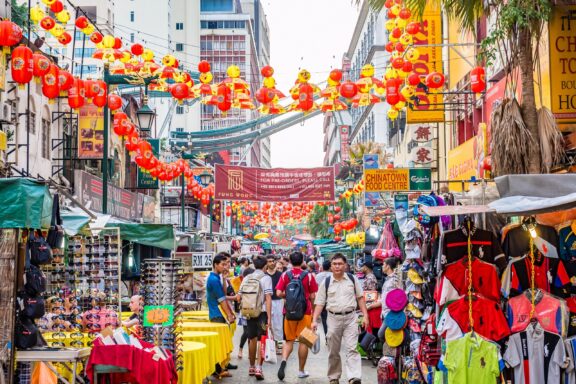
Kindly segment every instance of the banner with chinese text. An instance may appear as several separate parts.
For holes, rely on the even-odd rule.
[[[271,201],[285,202],[300,201],[335,201],[335,178],[334,167],[304,168],[273,168],[269,169],[232,166],[217,164],[215,168],[215,200]]]

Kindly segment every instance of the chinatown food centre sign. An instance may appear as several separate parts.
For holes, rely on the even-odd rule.
[[[395,169],[368,169],[364,171],[365,183],[365,191],[368,192],[407,191],[428,191],[432,189],[431,172],[431,168],[397,168]]]
[[[304,168],[273,168],[269,169],[224,165],[216,164],[215,169],[215,200],[222,200],[260,201],[283,202],[300,202],[335,201],[335,174],[334,167]]]

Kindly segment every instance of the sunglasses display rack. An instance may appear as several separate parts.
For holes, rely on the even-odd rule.
[[[182,269],[182,261],[174,259],[146,259],[142,264],[142,272],[141,276],[143,285],[144,306],[171,305],[175,305],[174,310],[175,316],[174,325],[163,327],[158,326],[144,328],[144,336],[145,340],[167,349],[170,350],[177,361],[179,360],[180,352],[179,344],[177,334],[177,317],[178,309],[175,304],[178,301],[180,273]]]

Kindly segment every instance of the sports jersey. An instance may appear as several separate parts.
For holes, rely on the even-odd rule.
[[[564,227],[559,230],[559,257],[564,260],[576,259],[576,220],[571,225]]]
[[[569,296],[571,288],[570,278],[564,266],[564,262],[558,259],[554,259],[542,256],[538,251],[535,256],[534,269],[534,277],[535,287],[554,294],[561,297],[565,297]],[[509,296],[513,297],[531,288],[531,267],[532,263],[530,257],[526,256],[514,262],[510,266],[510,289]]]
[[[530,236],[529,232],[521,226],[519,226],[509,230],[503,242],[502,248],[505,254],[509,257],[516,257],[523,256],[529,252]],[[542,238],[555,247],[558,247],[559,242],[556,230],[552,227],[541,225],[537,225],[535,229],[538,237]],[[537,249],[535,245],[533,249]]]
[[[568,310],[568,329],[567,334],[569,337],[574,336],[576,336],[576,297],[571,297],[566,299],[566,303]]]
[[[558,299],[547,293],[540,290],[536,290],[535,310],[534,315],[543,328],[548,332],[565,335],[566,331],[565,325],[567,320],[565,316],[563,300]],[[507,317],[512,332],[517,332],[522,331],[530,324],[531,300],[530,290],[522,294],[510,299],[508,303]]]
[[[511,335],[507,343],[507,347],[504,356],[504,360],[513,368],[514,380],[515,383],[531,384],[551,384],[560,383],[561,375],[560,369],[565,363],[566,357],[564,345],[559,335],[544,331],[538,323],[534,323],[521,332],[516,333]]]
[[[479,384],[494,384],[500,372],[499,365],[499,349],[496,344],[486,340],[478,335],[472,337],[470,332],[462,337],[447,343],[446,350],[443,362],[448,371],[448,383],[466,384],[470,383]]]
[[[445,266],[435,290],[435,300],[440,306],[450,301],[456,300],[467,293],[469,282],[468,263],[466,259],[461,260]],[[487,298],[496,301],[500,300],[500,281],[495,266],[475,258],[472,261],[472,284],[474,292],[478,293]]]
[[[569,363],[564,373],[563,377],[564,379],[563,384],[576,384],[576,364],[574,360],[576,355],[576,338],[569,338],[564,341],[564,344]]]
[[[474,329],[477,333],[491,341],[499,341],[510,334],[510,328],[498,303],[475,294],[473,299],[472,310],[472,315],[474,323]],[[437,332],[448,341],[454,340],[471,331],[469,319],[469,303],[466,296],[448,305],[441,315],[437,325]]]
[[[504,271],[507,264],[505,255],[501,248],[500,244],[494,233],[474,227],[470,232],[471,236],[472,250],[472,255],[483,261],[496,265],[500,272]],[[441,263],[444,265],[455,262],[460,260],[468,255],[468,232],[467,228],[461,227],[452,231],[444,232],[442,244],[442,252]]]

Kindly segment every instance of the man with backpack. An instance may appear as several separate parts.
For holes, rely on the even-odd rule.
[[[258,256],[253,259],[255,270],[252,274],[247,275],[240,287],[239,294],[242,299],[240,312],[247,320],[247,325],[246,329],[249,342],[249,359],[250,363],[249,372],[249,376],[254,376],[259,380],[264,380],[262,368],[262,363],[265,356],[260,356],[256,364],[256,356],[258,348],[258,340],[263,336],[267,335],[267,330],[271,328],[271,318],[272,296],[273,289],[271,277],[263,271],[268,261],[262,256]]]
[[[358,334],[358,316],[356,312],[359,307],[363,315],[363,326],[366,330],[370,329],[368,314],[361,285],[353,274],[345,271],[347,260],[343,254],[337,252],[331,259],[331,268],[332,276],[326,278],[316,297],[315,307],[312,325],[312,329],[316,331],[318,326],[317,321],[325,307],[328,314],[327,318],[328,330],[327,338],[329,351],[328,366],[328,378],[331,384],[338,384],[342,373],[342,365],[340,354],[342,343],[344,347],[346,373],[350,384],[360,384],[362,369],[361,357],[357,350]]]
[[[277,295],[285,299],[284,308],[284,329],[285,343],[282,353],[282,361],[278,373],[278,379],[283,380],[285,376],[286,363],[293,349],[294,342],[305,328],[310,328],[312,317],[312,305],[315,295],[318,290],[318,286],[313,275],[303,271],[301,267],[304,260],[304,255],[300,252],[293,252],[290,256],[290,262],[293,268],[283,273],[276,287]],[[299,364],[299,378],[307,378],[309,375],[305,368],[308,352],[308,347],[300,342],[298,350]]]

